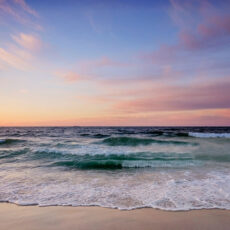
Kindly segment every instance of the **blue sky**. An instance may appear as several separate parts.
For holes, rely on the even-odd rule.
[[[168,0],[158,1],[68,1],[0,0],[0,105],[3,109],[0,113],[0,125],[230,125],[230,98],[229,94],[230,86],[230,1]]]

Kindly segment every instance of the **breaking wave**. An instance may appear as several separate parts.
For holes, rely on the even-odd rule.
[[[205,133],[193,132],[189,132],[189,136],[193,137],[202,138],[230,138],[230,133]]]

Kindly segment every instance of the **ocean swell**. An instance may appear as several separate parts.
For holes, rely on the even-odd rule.
[[[0,145],[8,145],[17,144],[18,143],[25,142],[25,140],[17,139],[0,139]]]
[[[0,128],[0,202],[10,202],[22,205],[32,205],[36,204],[40,206],[57,205],[86,206],[95,205],[105,207],[124,209],[131,209],[149,207],[167,210],[181,210],[215,208],[230,209],[230,144],[229,140],[230,132],[230,127],[63,127],[9,128]]]
[[[139,145],[143,145],[160,144],[165,145],[169,144],[178,145],[196,145],[196,143],[192,143],[183,141],[163,140],[151,139],[144,138],[128,137],[111,137],[103,140],[101,143],[111,146],[132,146],[134,147]]]

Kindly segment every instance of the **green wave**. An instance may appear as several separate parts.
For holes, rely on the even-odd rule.
[[[223,154],[213,155],[209,155],[205,154],[207,155],[196,155],[195,158],[196,160],[207,161],[223,162],[230,162],[230,154]]]
[[[54,163],[52,166],[62,166],[74,169],[74,168],[81,169],[106,169],[104,170],[111,169],[122,169],[122,163],[118,161],[107,160],[101,161],[91,160],[93,161],[79,161],[81,162],[75,161],[63,161]]]
[[[100,139],[101,138],[105,138],[110,136],[111,135],[103,134],[99,134],[101,133],[96,134],[92,134],[84,133],[82,134],[80,134],[80,136],[85,137],[96,138]]]
[[[183,141],[175,141],[169,140],[171,141],[165,140],[150,139],[144,138],[126,137],[111,137],[103,140],[101,143],[111,146],[132,146],[134,147],[140,145],[150,145],[155,143],[158,144],[166,144],[183,145],[196,145],[196,143],[192,143]]]
[[[17,157],[17,156],[25,154],[28,152],[28,148],[24,148],[26,149],[17,150],[13,150],[3,151],[0,152],[0,159],[11,158]]]
[[[173,162],[186,162],[194,160],[187,154],[183,154],[183,156],[180,154],[176,154],[154,153],[150,153],[142,152],[144,153],[124,154],[118,155],[114,154],[108,155],[100,154],[102,155],[96,155],[72,156],[72,159],[68,158],[63,158],[55,162],[48,165],[52,167],[58,166],[65,167],[71,169],[111,169],[134,168],[156,167],[167,163],[168,166],[174,164]]]
[[[25,140],[15,139],[0,139],[0,145],[9,145],[18,143],[23,142],[25,142]]]
[[[56,158],[56,162],[52,163],[48,166],[58,166],[65,167],[71,169],[111,169],[134,168],[141,168],[170,167],[185,167],[188,165],[204,164],[204,163],[209,161],[218,162],[230,162],[230,156],[226,154],[220,155],[197,155],[189,153],[180,154],[178,153],[164,153],[138,152],[140,153],[122,154],[118,155],[116,154],[104,155],[106,154],[91,155],[87,154],[82,156],[77,155],[73,155],[63,156],[59,159]]]

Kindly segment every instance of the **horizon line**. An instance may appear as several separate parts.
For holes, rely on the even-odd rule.
[[[48,125],[48,126],[39,125],[39,126],[34,125],[32,126],[0,126],[0,128],[36,128],[34,127],[42,128],[44,127],[48,128],[57,127],[63,128],[86,127],[106,127],[115,127],[113,128],[120,127],[139,127],[229,127],[230,129],[230,125],[219,125],[221,126],[215,125],[188,125],[184,126],[180,125],[172,126],[174,125],[166,125],[158,126],[160,125],[154,126],[155,125],[149,126],[142,126],[126,125],[128,126],[120,125],[122,126],[117,125],[113,125],[109,126],[110,125],[105,126],[99,125],[100,126],[92,125],[89,126],[85,125],[79,125],[65,126],[61,125],[57,126]]]

